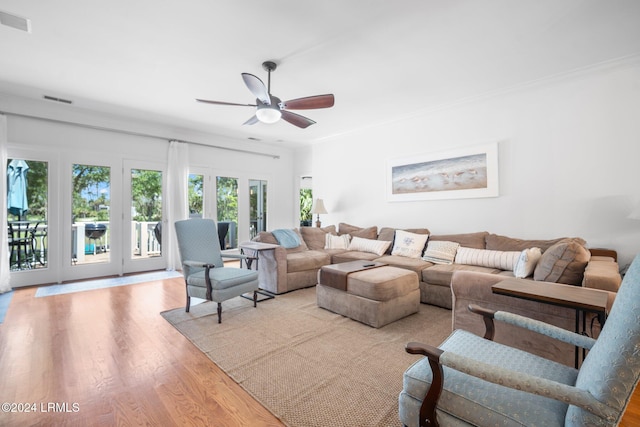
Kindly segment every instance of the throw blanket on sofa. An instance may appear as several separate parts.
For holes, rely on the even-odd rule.
[[[366,261],[354,261],[329,265],[321,267],[319,281],[322,285],[331,287],[339,290],[346,291],[347,289],[347,276],[351,273],[378,267],[386,266],[387,264],[378,262]]]
[[[291,229],[277,229],[272,231],[272,233],[278,242],[279,245],[283,247],[288,249],[295,248],[300,246],[301,242],[299,237],[295,231]]]

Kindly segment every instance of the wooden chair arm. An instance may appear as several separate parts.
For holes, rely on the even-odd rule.
[[[432,371],[432,382],[423,401],[420,410],[420,426],[427,426],[440,427],[436,418],[436,407],[443,388],[444,377],[442,365],[440,363],[440,357],[443,353],[443,350],[429,345],[416,342],[410,342],[405,347],[406,352],[412,354],[419,354],[427,357]]]
[[[495,311],[480,306],[475,304],[471,304],[468,306],[468,310],[476,314],[482,315],[485,325],[485,331],[484,338],[489,340],[493,340],[495,335],[495,327],[493,319],[495,315]]]

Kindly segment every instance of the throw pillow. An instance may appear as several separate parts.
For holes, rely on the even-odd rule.
[[[509,271],[513,271],[516,264],[521,253],[520,251],[500,251],[461,247],[457,251],[455,258],[455,263],[460,264],[473,265]]]
[[[456,242],[446,241],[435,241],[429,240],[425,251],[422,257],[423,261],[428,261],[437,264],[452,264],[454,260],[460,244]]]
[[[291,229],[276,229],[272,231],[272,232],[277,241],[279,245],[285,248],[295,248],[299,246],[301,242],[301,240],[295,231]]]
[[[588,250],[576,240],[566,240],[555,244],[545,251],[543,253],[534,271],[534,280],[560,283],[578,285],[582,283],[585,268],[590,258],[590,254]]]
[[[376,240],[370,239],[366,239],[354,236],[351,241],[348,247],[348,250],[366,252],[373,253],[382,256],[388,248],[392,242],[386,241]]]
[[[396,229],[395,236],[392,253],[390,254],[412,258],[420,258],[422,254],[429,236],[428,234],[418,234]]]
[[[351,236],[349,234],[336,236],[330,234],[326,234],[325,243],[324,249],[347,249],[349,246]]]
[[[324,249],[325,245],[326,235],[327,233],[335,235],[337,234],[335,224],[330,226],[320,228],[316,227],[301,227],[300,230],[303,239],[307,245],[310,250],[320,250]]]
[[[516,278],[525,278],[531,276],[534,272],[536,266],[538,262],[542,255],[540,248],[535,247],[523,250],[520,255],[513,271]]]

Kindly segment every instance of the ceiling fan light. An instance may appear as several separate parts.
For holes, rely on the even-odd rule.
[[[281,112],[279,108],[274,108],[270,106],[259,107],[256,112],[256,116],[261,122],[269,124],[277,122],[281,117]]]

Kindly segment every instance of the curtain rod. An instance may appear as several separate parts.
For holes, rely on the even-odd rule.
[[[169,138],[145,133],[92,125],[57,119],[48,118],[25,114],[0,111],[0,114],[33,119],[55,123],[71,125],[96,130],[112,132],[135,136],[153,138],[168,141],[176,141],[204,147],[243,153],[261,156],[270,157],[274,159],[280,159],[279,155],[227,147],[207,144],[204,143],[174,138]]]

